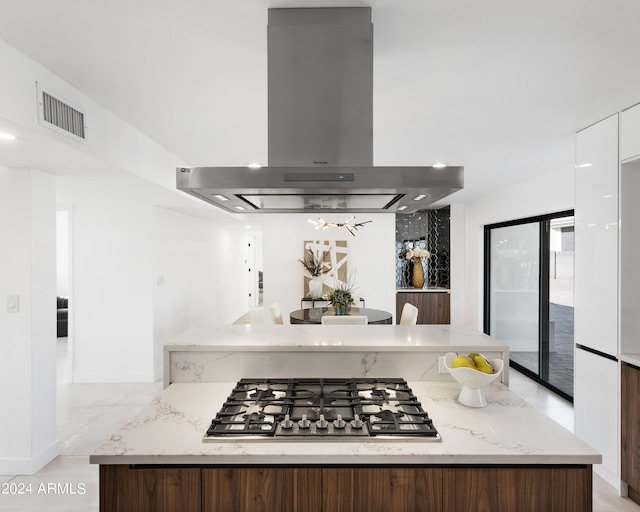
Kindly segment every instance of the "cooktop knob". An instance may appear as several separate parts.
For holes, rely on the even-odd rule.
[[[311,422],[307,419],[307,415],[303,415],[301,420],[298,421],[299,428],[304,429],[309,429],[310,427]]]
[[[316,421],[316,425],[318,429],[323,429],[323,430],[328,428],[329,422],[326,420],[324,415],[320,415],[320,419]]]
[[[339,429],[344,429],[346,426],[346,422],[343,420],[341,415],[337,415],[337,419],[333,421],[334,428]]]
[[[294,424],[294,423],[290,418],[289,414],[286,414],[284,419],[281,423],[281,427],[284,429],[289,430],[293,428]]]
[[[354,429],[362,429],[364,425],[364,423],[360,418],[358,414],[354,414],[354,419],[350,421],[351,427]]]

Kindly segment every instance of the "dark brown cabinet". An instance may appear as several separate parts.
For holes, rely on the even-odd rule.
[[[420,511],[429,512],[442,511],[442,469],[425,467],[364,467],[362,468],[327,468],[323,470],[323,511],[357,512],[361,511],[374,512],[399,512]]]
[[[640,369],[626,363],[622,363],[621,368],[621,477],[628,485],[628,497],[640,505]]]
[[[558,511],[592,511],[592,475],[591,468],[565,467],[543,467],[489,467],[445,469],[443,475],[444,511],[473,511],[477,512],[514,511],[523,512]]]
[[[451,511],[532,512],[546,511],[583,512],[592,510],[592,465],[480,466],[335,466],[317,467],[247,466],[156,467],[117,465],[101,465],[100,470],[100,511],[105,512],[175,512],[193,511],[212,512],[336,512],[447,512]]]
[[[203,511],[248,512],[322,512],[322,470],[318,468],[256,467],[258,468],[202,468],[202,495]]]
[[[100,478],[100,511],[155,512],[201,512],[201,468],[169,467],[131,467],[127,465],[101,465],[99,474]]]
[[[396,315],[397,323],[399,323],[403,307],[405,303],[410,303],[419,309],[417,324],[450,324],[450,293],[446,292],[402,292],[396,294]]]

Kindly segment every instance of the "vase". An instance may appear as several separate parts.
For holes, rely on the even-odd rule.
[[[316,276],[309,279],[309,291],[308,296],[313,299],[318,299],[322,297],[323,283],[322,276]]]
[[[350,311],[351,307],[349,304],[336,304],[334,305],[335,315],[338,316],[343,316],[350,315]]]
[[[419,289],[423,288],[424,282],[424,273],[421,258],[413,258],[413,264],[412,283],[413,287]]]

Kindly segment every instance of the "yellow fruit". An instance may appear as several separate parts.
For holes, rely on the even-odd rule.
[[[471,353],[469,353],[468,356],[470,359],[474,360],[476,356],[480,355],[479,353],[473,352]]]
[[[477,355],[474,359],[476,369],[484,373],[491,374],[495,373],[493,369],[485,357],[481,355]]]
[[[473,360],[467,356],[457,356],[453,361],[451,367],[454,368],[466,367],[475,369],[475,364]]]

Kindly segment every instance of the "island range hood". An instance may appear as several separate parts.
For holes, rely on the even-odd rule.
[[[437,167],[373,166],[373,30],[370,7],[351,8],[300,8],[268,10],[268,167],[177,167],[177,188],[230,212],[241,213],[302,213],[344,212],[353,213],[395,212],[410,213],[422,209],[463,188],[463,168],[456,166]]]

